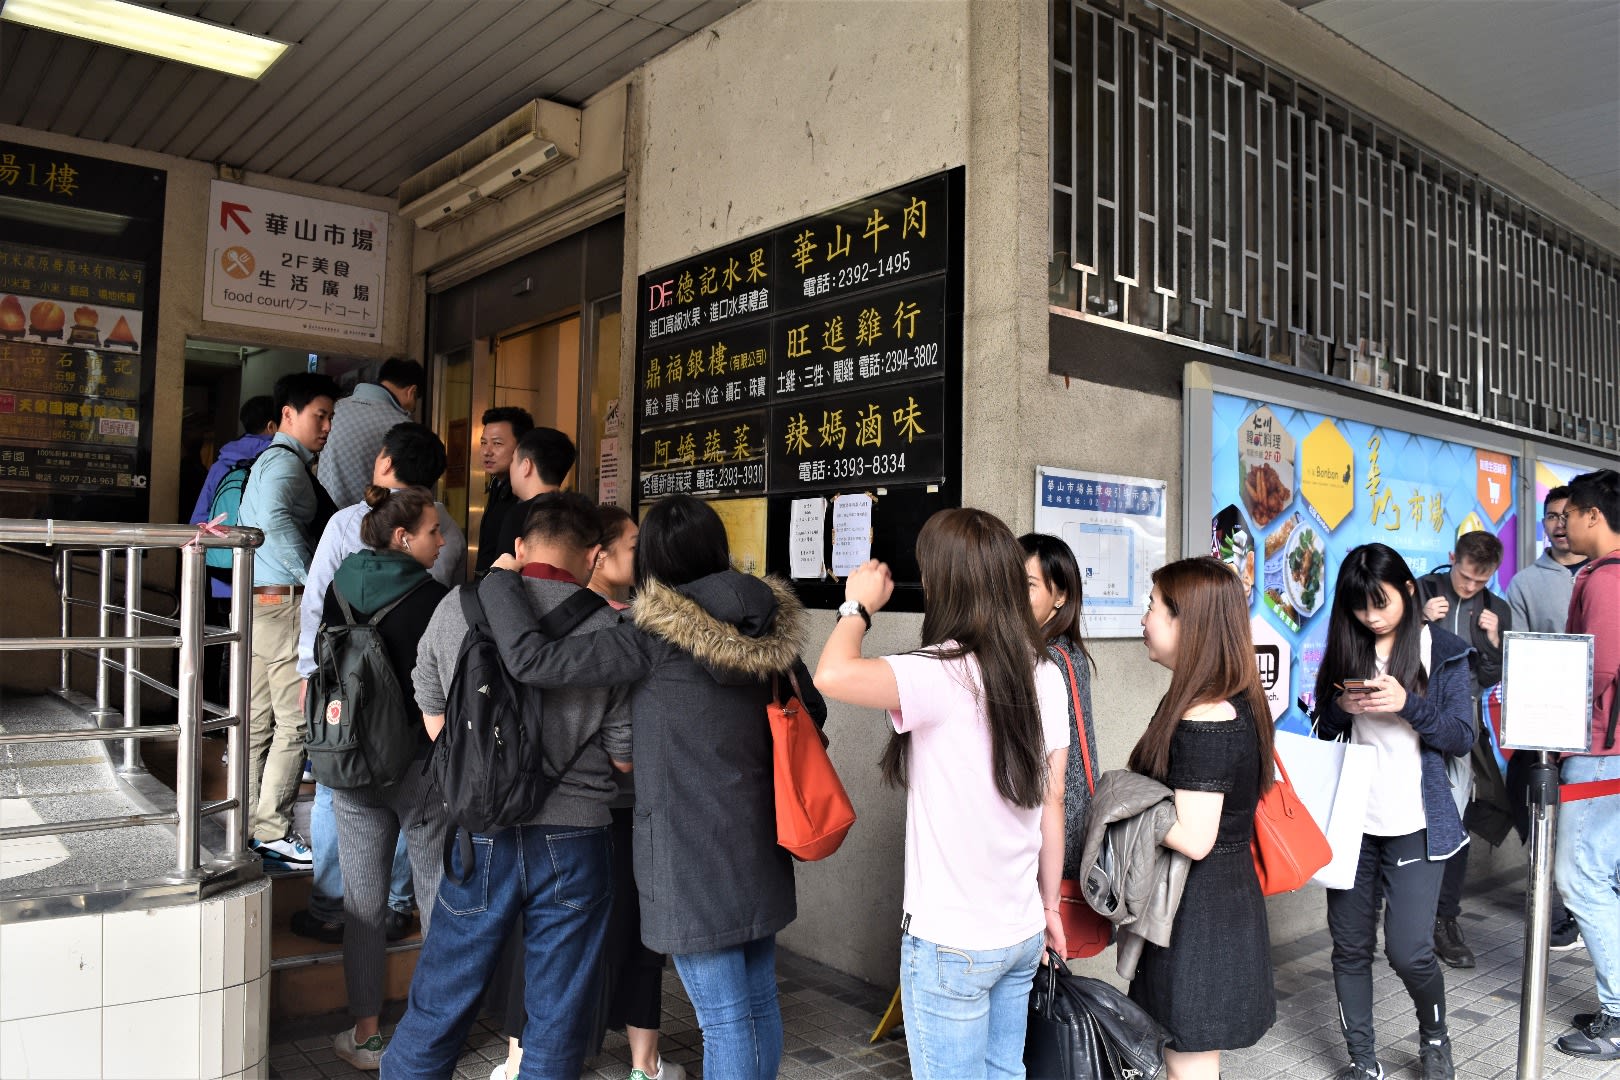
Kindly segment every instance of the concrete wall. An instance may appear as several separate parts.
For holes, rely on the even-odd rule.
[[[972,33],[981,11],[1016,6],[945,0],[918,2],[790,2],[758,0],[648,63],[631,80],[630,142],[640,153],[627,190],[625,296],[633,295],[636,276],[646,270],[913,178],[967,162],[974,115]],[[896,982],[903,856],[904,796],[881,785],[875,768],[889,729],[877,711],[834,707],[828,726],[834,756],[861,817],[842,850],[830,860],[798,867],[800,917],[781,938],[785,946],[881,985]],[[868,654],[902,651],[917,645],[920,616],[881,615],[868,639]],[[833,627],[831,613],[818,612],[811,620],[812,655]],[[633,385],[634,323],[626,319],[624,385]],[[970,167],[967,202],[973,206],[980,195]]]

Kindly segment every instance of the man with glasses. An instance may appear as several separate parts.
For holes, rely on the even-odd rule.
[[[1535,563],[1519,572],[1513,579],[1507,595],[1514,628],[1535,633],[1564,634],[1575,576],[1587,562],[1587,558],[1571,549],[1567,530],[1569,487],[1561,486],[1551,489],[1545,498],[1543,523],[1548,546]],[[1509,760],[1506,779],[1516,829],[1522,842],[1529,842],[1528,781],[1534,754],[1514,754]],[[1569,915],[1555,886],[1551,895],[1551,950],[1558,952],[1574,950],[1582,944],[1576,921]]]
[[[1564,757],[1560,770],[1564,787],[1557,832],[1556,879],[1568,908],[1577,920],[1594,968],[1599,1011],[1573,1016],[1574,1030],[1560,1037],[1556,1045],[1563,1053],[1600,1060],[1620,1060],[1620,892],[1615,891],[1620,875],[1620,699],[1620,473],[1607,469],[1574,477],[1569,486],[1567,533],[1571,549],[1592,561],[1575,578],[1567,626],[1568,633],[1593,635],[1592,709],[1589,751]]]

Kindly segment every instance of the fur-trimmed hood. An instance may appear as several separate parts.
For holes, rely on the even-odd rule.
[[[753,681],[788,672],[800,654],[805,610],[789,584],[775,575],[762,579],[730,569],[675,588],[654,581],[646,584],[632,605],[631,613],[636,626],[689,654],[721,682]]]

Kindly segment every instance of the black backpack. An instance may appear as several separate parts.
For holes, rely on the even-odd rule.
[[[462,840],[462,869],[465,874],[472,866],[470,833],[484,834],[535,820],[551,793],[593,740],[588,738],[560,769],[553,770],[544,748],[542,694],[512,677],[504,666],[474,585],[463,585],[458,593],[468,627],[449,689],[443,730],[437,739],[428,766],[453,828],[446,831],[445,874],[452,875],[449,854],[459,835]],[[539,631],[551,640],[563,637],[607,603],[601,596],[583,587],[540,620]]]
[[[316,781],[331,788],[385,787],[398,781],[410,766],[420,745],[420,716],[399,682],[379,629],[383,619],[430,579],[426,575],[410,589],[363,622],[357,622],[351,608],[334,586],[333,593],[345,619],[344,623],[321,622],[313,647],[316,666],[305,697],[305,713],[308,731],[306,747]]]

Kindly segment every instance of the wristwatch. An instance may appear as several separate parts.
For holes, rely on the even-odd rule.
[[[858,616],[863,619],[866,631],[871,629],[871,615],[860,602],[853,600],[847,600],[837,608],[837,614],[840,619],[851,616]]]

